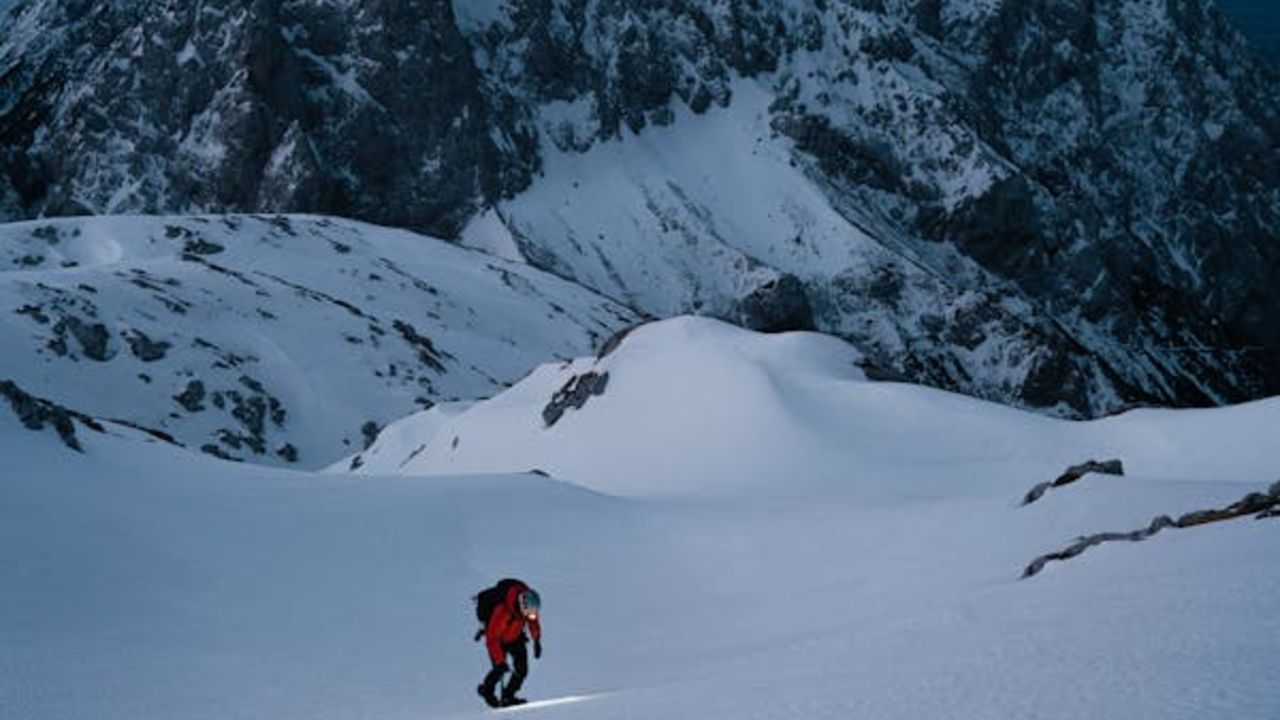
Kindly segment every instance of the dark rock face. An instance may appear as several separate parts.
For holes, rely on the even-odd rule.
[[[1106,532],[1081,537],[1063,550],[1043,555],[1037,558],[1025,568],[1022,576],[1023,580],[1039,573],[1048,562],[1065,560],[1076,557],[1090,548],[1103,543],[1119,541],[1141,542],[1155,535],[1166,528],[1176,527],[1175,522],[1167,516],[1162,515],[1155,517],[1147,527],[1129,532]]]
[[[783,25],[784,12],[758,0],[725,4],[683,0],[659,3],[627,2],[549,2],[545,0],[519,0],[509,3],[508,19],[476,28],[467,35],[484,69],[490,92],[501,96],[497,104],[514,109],[522,122],[529,122],[536,107],[548,102],[588,99],[595,132],[584,135],[568,127],[550,128],[550,139],[563,148],[584,147],[596,138],[615,138],[623,127],[638,132],[650,125],[665,125],[671,122],[670,100],[677,97],[697,113],[730,102],[732,77],[775,70],[787,52],[817,40],[814,18],[806,18],[799,33]]]
[[[1280,271],[1280,81],[1206,0],[1172,0],[1154,5],[1133,0],[1033,0],[992,4],[896,0],[716,1],[509,0],[495,18],[467,1],[418,0],[317,3],[298,0],[207,0],[199,4],[48,0],[18,9],[0,39],[0,219],[81,213],[181,211],[297,211],[336,214],[453,236],[476,211],[526,189],[542,169],[542,147],[580,152],[605,139],[673,123],[675,102],[697,113],[732,105],[735,78],[756,78],[774,97],[768,120],[839,212],[904,261],[820,279],[779,269],[777,286],[732,299],[739,323],[768,329],[817,328],[856,341],[879,366],[914,380],[1065,415],[1094,416],[1137,403],[1209,405],[1280,393],[1280,303],[1271,281]],[[553,237],[519,237],[522,252],[539,266],[574,277]],[[874,315],[893,328],[890,340],[867,329]],[[193,259],[218,248],[192,246]]]
[[[90,3],[72,1],[32,4],[17,20],[13,39],[0,50],[0,165],[5,168],[0,205],[13,215],[41,212],[54,215],[188,209],[325,211],[451,235],[484,197],[497,195],[529,172],[523,166],[499,163],[496,142],[502,132],[492,127],[468,44],[457,29],[449,3],[427,0],[339,4],[272,0],[218,0],[197,4],[140,3],[123,0]]]
[[[592,396],[603,395],[607,386],[609,377],[608,372],[596,373],[595,371],[573,376],[551,399],[541,412],[547,429],[554,426],[568,409],[581,409]]]
[[[53,336],[46,346],[61,357],[72,353],[73,349],[67,342],[68,337],[74,338],[82,355],[87,358],[99,362],[105,362],[111,359],[115,354],[110,345],[110,334],[105,325],[99,322],[89,322],[69,313],[52,326]],[[39,315],[32,314],[33,319],[39,320]]]
[[[382,428],[374,421],[367,421],[361,427],[361,432],[363,439],[363,450],[368,450],[376,440]]]
[[[1239,501],[1225,508],[1193,512],[1185,514],[1178,518],[1176,525],[1181,528],[1186,528],[1204,524],[1237,518],[1246,515],[1260,515],[1270,512],[1280,503],[1280,495],[1265,493],[1250,493]]]
[[[144,362],[152,362],[163,359],[172,344],[166,341],[154,341],[142,331],[134,330],[125,337],[134,356]]]
[[[1118,476],[1124,476],[1123,463],[1117,459],[1104,461],[1095,461],[1091,460],[1079,465],[1071,466],[1053,482],[1053,486],[1058,487],[1074,482],[1087,474],[1092,473],[1106,474]]]
[[[189,412],[199,412],[205,409],[203,402],[206,395],[206,390],[203,382],[196,380],[191,380],[187,385],[183,392],[174,396],[174,400],[185,409]]]
[[[4,397],[23,425],[29,429],[39,431],[47,425],[52,427],[66,446],[79,452],[83,451],[76,433],[76,421],[96,432],[103,432],[103,426],[95,420],[89,417],[25,392],[14,382],[6,380],[0,382],[0,396]]]
[[[393,327],[399,332],[406,343],[417,350],[418,356],[423,365],[431,368],[438,372],[444,372],[445,368],[442,362],[442,356],[430,340],[416,331],[412,325],[398,319],[393,322]]]
[[[1090,460],[1082,464],[1071,466],[1055,480],[1039,483],[1028,492],[1023,501],[1023,505],[1027,505],[1036,501],[1050,488],[1062,486],[1073,483],[1088,474],[1093,473],[1124,476],[1123,463],[1117,459],[1105,461]]]
[[[970,255],[1042,302],[1078,339],[1089,324],[1122,341],[1091,346],[1132,395],[1204,404],[1256,396],[1260,382],[1277,391],[1263,369],[1280,367],[1275,324],[1263,330],[1256,312],[1280,258],[1275,226],[1280,216],[1280,105],[1275,74],[1249,59],[1252,55],[1218,12],[1195,0],[1178,0],[1140,20],[1125,15],[1126,3],[1094,3],[1080,0],[1002,4],[983,47],[986,60],[972,87],[986,142],[999,149],[1023,171],[944,220],[941,236],[952,238]],[[975,220],[982,212],[1001,218],[993,229]],[[1151,362],[1135,362],[1134,348],[1150,351]]]
[[[764,332],[778,332],[808,330],[816,329],[813,312],[804,287],[800,279],[793,275],[788,274],[759,286],[738,303],[736,323],[745,327]]]

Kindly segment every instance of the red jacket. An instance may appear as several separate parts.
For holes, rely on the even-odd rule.
[[[519,609],[518,600],[520,594],[528,587],[518,583],[510,587],[504,600],[494,610],[486,627],[486,644],[492,661],[495,665],[506,661],[506,652],[503,646],[520,640],[527,625],[532,639],[540,639],[540,625],[537,619],[526,619]]]

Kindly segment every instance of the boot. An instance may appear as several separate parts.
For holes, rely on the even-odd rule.
[[[477,692],[484,700],[486,704],[492,708],[497,708],[502,707],[502,705],[494,693],[494,688],[483,684],[478,686],[477,687]]]
[[[501,700],[501,707],[510,707],[522,705],[527,703],[527,699],[520,698],[512,694],[504,693],[504,694]]]

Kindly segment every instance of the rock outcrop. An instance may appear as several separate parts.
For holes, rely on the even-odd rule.
[[[76,430],[77,423],[96,432],[103,432],[103,426],[95,419],[39,397],[34,396],[26,392],[15,383],[9,380],[2,380],[0,384],[0,395],[6,399],[11,409],[26,428],[38,431],[50,426],[66,446],[78,452],[83,452]]]
[[[557,391],[542,411],[542,416],[547,428],[554,426],[569,409],[581,409],[592,396],[603,395],[607,387],[609,376],[608,372],[598,373],[593,371],[574,376],[562,387]]]
[[[1155,517],[1147,527],[1129,532],[1108,532],[1079,537],[1065,549],[1038,557],[1025,568],[1022,575],[1023,580],[1039,573],[1049,562],[1065,560],[1076,557],[1090,548],[1103,543],[1119,541],[1138,542],[1143,541],[1168,528],[1183,529],[1250,516],[1260,519],[1276,517],[1280,512],[1280,480],[1263,493],[1250,493],[1240,500],[1224,508],[1210,509],[1183,514],[1175,520],[1165,514]]]
[[[1033,487],[1026,495],[1023,500],[1023,505],[1029,505],[1042,497],[1045,492],[1054,487],[1059,487],[1073,483],[1088,474],[1093,473],[1120,476],[1124,476],[1123,463],[1117,459],[1105,461],[1088,460],[1084,463],[1070,467],[1062,474],[1054,480],[1040,483]]]

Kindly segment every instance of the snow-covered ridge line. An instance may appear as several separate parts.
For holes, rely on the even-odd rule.
[[[182,443],[222,457],[315,466],[358,448],[383,424],[438,401],[489,396],[546,359],[590,352],[618,328],[636,321],[632,312],[590,291],[528,267],[405,231],[320,216],[226,216],[89,218],[25,222],[0,226],[0,336],[8,350],[0,361],[0,378],[10,378],[25,390],[91,416],[114,417],[169,434]]]
[[[1274,470],[1262,451],[1280,418],[1280,399],[1204,411],[1135,411],[1095,421],[1057,420],[921,386],[868,380],[861,368],[864,358],[856,348],[835,338],[811,333],[759,334],[705,318],[683,317],[641,325],[611,344],[610,352],[542,366],[507,391],[475,404],[435,408],[392,425],[369,449],[331,469],[369,474],[443,474],[541,471],[591,489],[624,495],[730,495],[743,491],[789,494],[823,491],[882,501],[886,498],[991,491],[1016,502],[1035,478],[1056,476],[1083,457],[1119,458],[1130,477],[1265,482]],[[1215,420],[1224,430],[1201,435]]]

